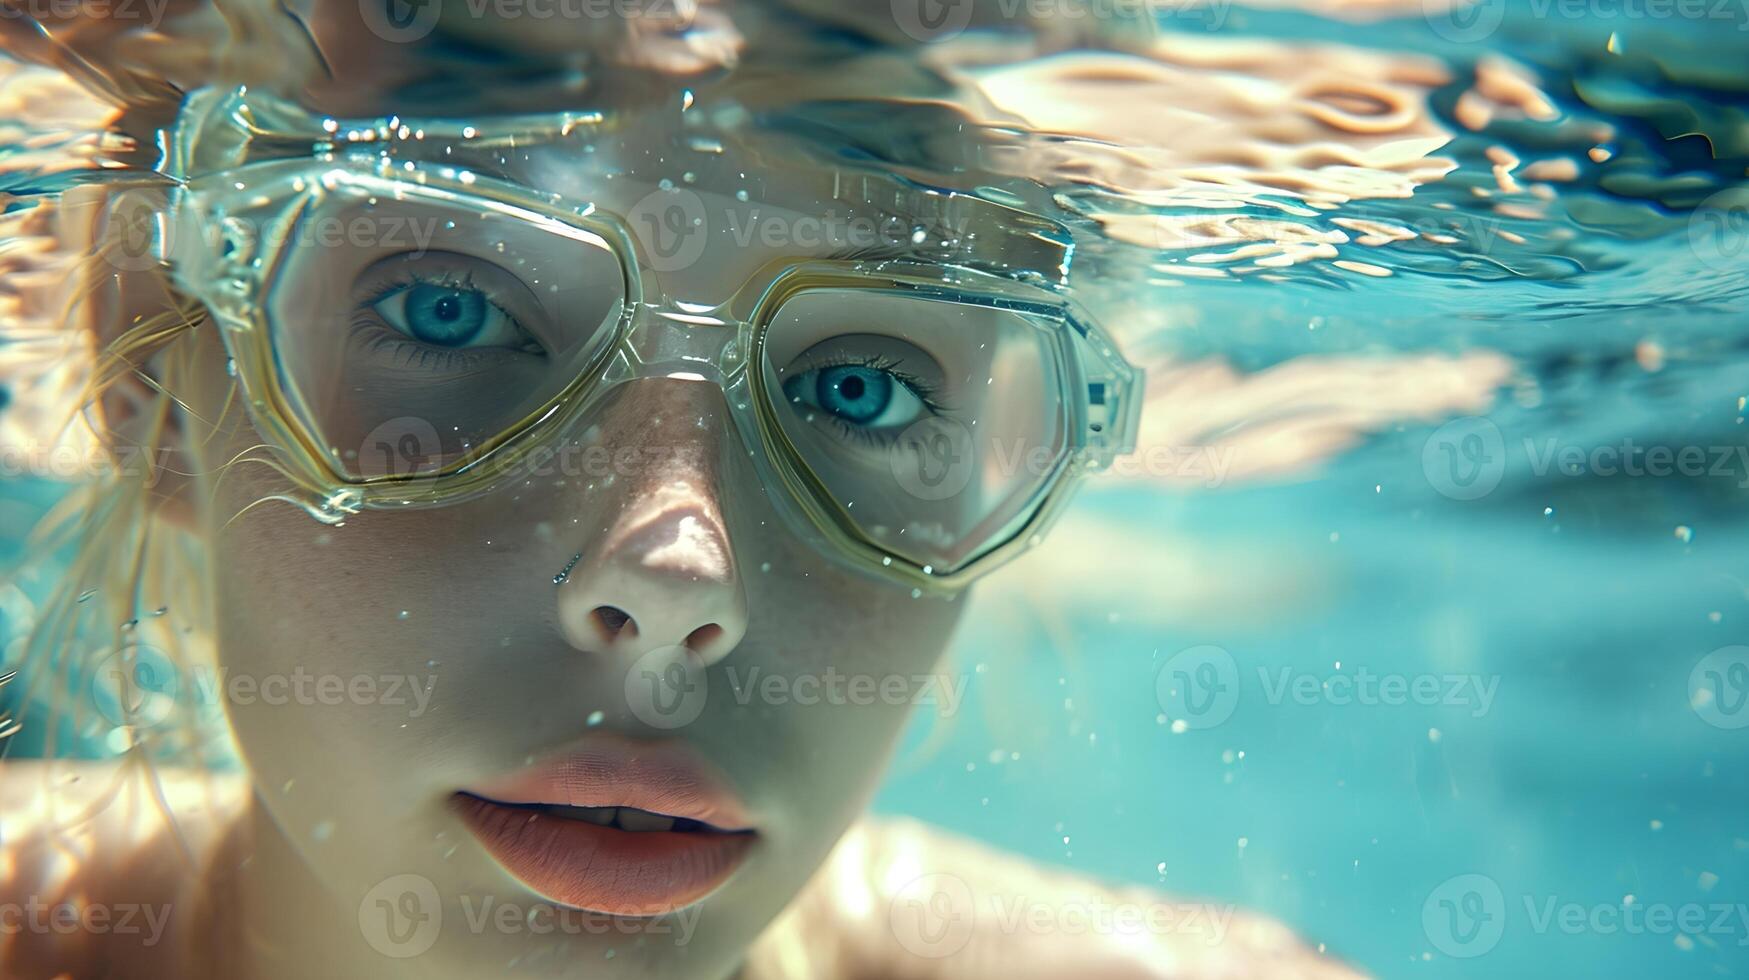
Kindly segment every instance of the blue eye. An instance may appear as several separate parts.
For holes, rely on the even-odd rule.
[[[479,292],[471,289],[457,289],[421,283],[408,290],[404,307],[410,331],[420,340],[442,346],[460,346],[475,337],[486,322],[487,302]]]
[[[821,411],[836,420],[859,429],[886,430],[906,426],[928,412],[928,407],[911,388],[909,384],[889,370],[868,365],[848,364],[820,368],[796,374],[783,383],[784,392],[792,404]]]
[[[857,366],[838,366],[819,371],[815,384],[817,404],[823,409],[850,422],[865,424],[881,415],[892,402],[894,384],[890,374],[872,368]]]
[[[392,328],[416,340],[440,348],[489,347],[524,347],[529,340],[517,323],[481,290],[467,286],[421,281],[393,290],[371,306]]]

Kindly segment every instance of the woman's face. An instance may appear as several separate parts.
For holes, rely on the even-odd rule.
[[[663,376],[616,385],[568,436],[585,462],[519,480],[483,497],[441,508],[366,512],[330,528],[288,505],[248,506],[286,486],[268,466],[221,464],[264,440],[239,410],[203,452],[211,499],[205,518],[215,551],[219,643],[229,715],[264,809],[304,865],[361,927],[340,941],[429,975],[503,970],[508,963],[587,964],[592,975],[722,976],[799,887],[865,804],[910,707],[938,694],[931,680],[961,606],[842,568],[792,531],[757,474],[716,384]],[[745,270],[794,251],[765,249],[756,238],[717,260],[707,256],[670,283],[722,296]],[[441,928],[415,928],[438,911]]]

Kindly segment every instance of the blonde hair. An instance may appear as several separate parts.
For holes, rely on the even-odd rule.
[[[177,293],[160,266],[133,271],[132,262],[118,261],[109,205],[119,194],[149,181],[145,167],[128,165],[133,145],[115,129],[123,115],[56,72],[17,66],[0,76],[0,101],[26,117],[39,104],[55,122],[78,121],[95,128],[63,132],[61,158],[41,157],[32,177],[70,172],[102,180],[11,198],[12,210],[0,220],[0,272],[13,287],[0,309],[0,381],[14,391],[13,403],[0,418],[0,441],[47,456],[84,461],[74,481],[24,539],[20,559],[0,574],[10,633],[0,664],[6,710],[0,717],[0,758],[27,741],[32,755],[50,759],[105,758],[122,761],[124,772],[169,761],[196,766],[223,765],[235,751],[203,702],[196,672],[212,662],[211,569],[199,528],[170,518],[158,480],[190,478],[189,490],[206,482],[199,475],[178,472],[180,454],[216,429],[216,419],[199,419],[184,399],[231,407],[232,391],[199,391],[214,383],[198,355],[206,319],[200,307]]]

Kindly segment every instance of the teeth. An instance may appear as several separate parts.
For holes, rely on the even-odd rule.
[[[614,822],[617,812],[617,808],[574,808],[573,811],[578,819],[599,826],[609,826]]]
[[[628,808],[623,808],[618,810],[617,825],[620,829],[633,832],[667,832],[673,829],[675,819],[668,817]]]

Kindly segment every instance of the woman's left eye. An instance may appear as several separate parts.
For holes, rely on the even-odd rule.
[[[792,404],[823,411],[836,420],[862,430],[883,431],[907,426],[928,412],[928,406],[905,380],[888,370],[876,366],[849,364],[812,369],[792,376],[783,383],[784,392]]]
[[[516,321],[479,289],[467,286],[427,282],[416,282],[398,288],[375,301],[371,308],[392,328],[418,341],[443,348],[527,347],[529,338]]]

